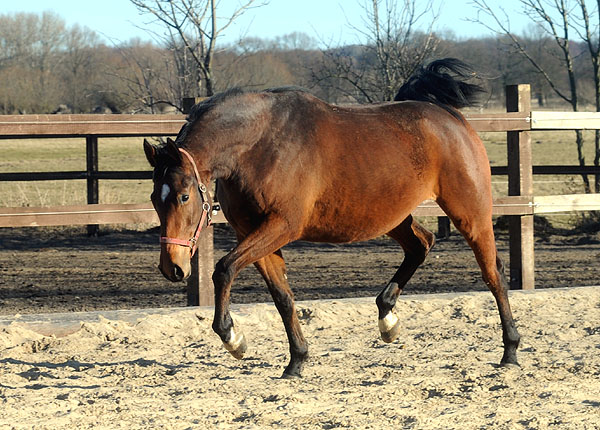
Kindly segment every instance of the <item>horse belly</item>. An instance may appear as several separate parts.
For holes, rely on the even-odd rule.
[[[301,239],[314,242],[345,243],[363,241],[375,238],[385,234],[400,224],[414,209],[419,203],[427,198],[415,197],[407,194],[403,195],[397,195],[389,198],[369,199],[359,199],[350,203],[343,203],[339,200],[333,201],[316,201],[308,223],[303,230]]]

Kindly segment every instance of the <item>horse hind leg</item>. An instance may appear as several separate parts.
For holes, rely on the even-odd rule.
[[[255,265],[265,281],[276,307],[279,312],[286,330],[290,348],[290,361],[281,378],[301,377],[301,372],[303,365],[307,358],[308,354],[307,342],[303,336],[296,311],[294,301],[293,294],[288,284],[285,267],[285,263],[280,250],[256,262]]]
[[[384,342],[390,343],[398,337],[400,330],[400,321],[393,311],[398,297],[407,283],[413,275],[418,267],[422,264],[435,242],[435,236],[419,224],[410,214],[402,223],[387,234],[395,240],[402,246],[405,256],[399,268],[391,280],[378,296],[376,302],[379,311],[378,324],[381,336]]]
[[[508,297],[509,285],[504,274],[504,266],[497,254],[491,216],[491,208],[483,207],[483,205],[474,205],[472,200],[469,208],[458,208],[447,204],[442,201],[437,201],[463,235],[473,251],[481,270],[483,279],[495,298],[499,312],[503,334],[504,353],[501,361],[501,365],[512,364],[518,365],[516,352],[520,341],[520,336],[515,325]]]

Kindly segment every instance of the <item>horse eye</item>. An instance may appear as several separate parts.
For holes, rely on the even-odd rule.
[[[185,194],[181,195],[181,201],[183,202],[187,202],[189,200],[189,196],[190,195]]]

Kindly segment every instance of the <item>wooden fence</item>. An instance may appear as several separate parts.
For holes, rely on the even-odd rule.
[[[86,171],[30,173],[0,173],[0,181],[31,181],[65,179],[87,179],[88,205],[75,206],[0,208],[0,227],[76,225],[88,225],[93,233],[94,225],[114,223],[157,223],[158,219],[151,204],[126,204],[114,205],[98,204],[98,181],[114,179],[151,179],[151,171],[99,171],[97,142],[99,137],[172,136],[177,134],[186,118],[182,115],[0,115],[0,139],[15,138],[79,137],[86,140]],[[478,132],[507,131],[507,166],[492,168],[492,174],[508,175],[508,196],[494,200],[493,214],[509,216],[510,278],[511,288],[534,289],[534,264],[533,215],[573,211],[600,210],[600,194],[585,194],[546,196],[533,196],[533,174],[600,174],[600,168],[593,166],[532,166],[531,130],[600,129],[600,113],[548,112],[530,111],[530,85],[514,85],[506,88],[507,113],[467,114],[467,119]],[[214,301],[211,278],[213,267],[213,242],[212,229],[206,229],[200,240],[200,249],[193,261],[193,274],[188,282],[188,305],[210,305]],[[443,216],[444,214],[434,201],[425,201],[413,213],[418,216]],[[226,222],[220,213],[214,218],[214,222]]]

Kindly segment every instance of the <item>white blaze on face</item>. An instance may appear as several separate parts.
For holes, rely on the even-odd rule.
[[[163,203],[165,202],[170,192],[170,188],[168,184],[163,184],[161,191],[161,199]]]

